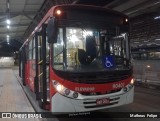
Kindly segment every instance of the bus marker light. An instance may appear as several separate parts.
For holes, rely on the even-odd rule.
[[[77,98],[78,97],[78,93],[76,92],[74,92],[73,95],[74,98]]]
[[[57,82],[55,81],[53,81],[53,85],[57,85]]]
[[[124,87],[123,90],[125,92],[127,92],[127,87]]]
[[[133,84],[134,84],[134,79],[132,78],[130,83]]]
[[[128,87],[130,89],[134,86],[131,84],[129,84]]]
[[[61,10],[57,10],[56,13],[58,15],[62,14],[61,13]]]
[[[65,92],[66,95],[69,95],[70,94],[70,90],[68,89],[66,89]]]

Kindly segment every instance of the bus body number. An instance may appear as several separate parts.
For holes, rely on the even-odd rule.
[[[113,84],[113,89],[123,88],[125,85],[125,83],[120,83],[116,84]]]

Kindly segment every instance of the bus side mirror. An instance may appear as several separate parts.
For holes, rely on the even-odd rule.
[[[48,43],[57,43],[57,25],[56,27],[57,24],[55,19],[53,18],[51,18],[48,22],[47,28],[46,28],[48,40]]]

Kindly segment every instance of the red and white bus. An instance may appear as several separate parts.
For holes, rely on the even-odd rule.
[[[50,9],[39,24],[28,38],[20,49],[20,67],[19,71],[24,85],[26,85],[31,91],[35,93],[37,101],[42,103],[42,108],[54,112],[77,112],[90,111],[104,109],[132,103],[134,95],[134,82],[132,74],[132,70],[129,41],[128,37],[129,33],[129,21],[127,16],[119,12],[100,7],[80,5],[58,5],[60,6],[55,6]]]

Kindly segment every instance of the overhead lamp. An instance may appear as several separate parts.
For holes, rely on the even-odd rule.
[[[9,38],[7,38],[7,42],[9,43]]]
[[[148,65],[145,67],[149,68],[152,66]]]
[[[155,39],[155,41],[160,41],[160,39],[156,38],[158,39]]]
[[[158,16],[154,17],[155,21],[157,19],[160,19],[160,16]]]
[[[7,25],[7,29],[10,29],[10,27],[11,26]]]
[[[8,46],[10,44],[8,41]]]
[[[6,22],[8,25],[12,22],[8,19],[7,18]]]
[[[10,36],[8,35],[6,35],[7,39],[7,43],[9,43],[9,40]]]

